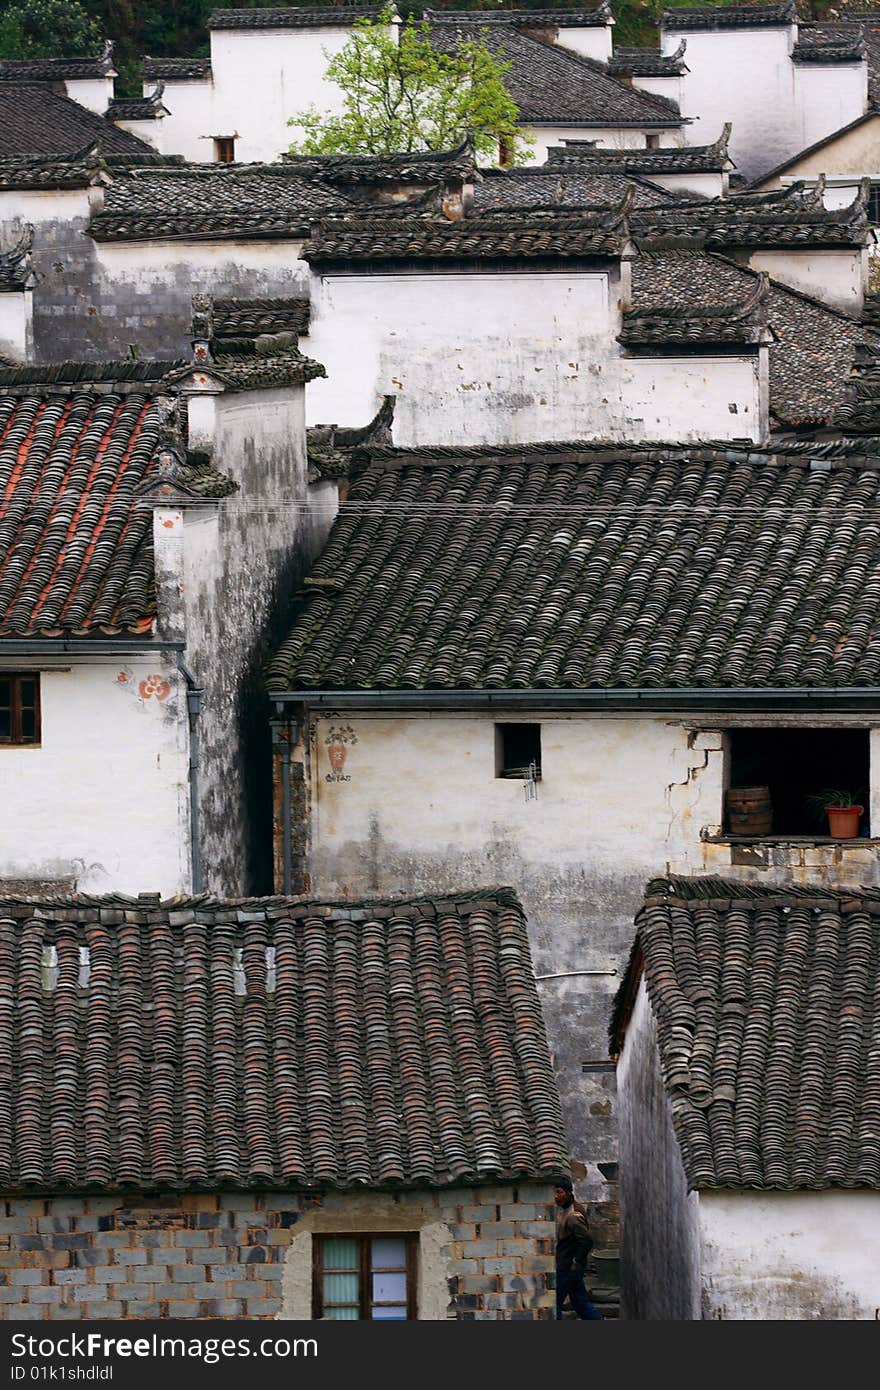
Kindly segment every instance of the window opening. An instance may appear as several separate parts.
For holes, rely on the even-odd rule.
[[[217,137],[214,141],[216,162],[235,163],[235,142],[234,137]]]
[[[0,675],[0,744],[25,746],[40,744],[40,687],[38,674],[4,674]]]
[[[314,1242],[314,1317],[332,1320],[411,1320],[416,1317],[415,1298],[415,1262],[416,1236],[411,1234],[371,1234],[361,1235],[316,1236]]]
[[[870,835],[869,802],[870,773],[868,729],[771,728],[729,730],[730,764],[730,790],[749,788],[769,790],[770,830],[759,834],[823,837],[830,835],[824,804],[833,792],[865,808],[859,822],[859,835]],[[731,828],[731,796],[727,796],[725,830],[729,833],[747,834]]]
[[[541,725],[537,723],[503,723],[495,725],[496,749],[496,778],[517,778],[533,782],[541,779]]]

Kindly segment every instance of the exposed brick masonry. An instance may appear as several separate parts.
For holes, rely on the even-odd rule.
[[[223,1193],[124,1201],[118,1197],[11,1198],[0,1202],[0,1319],[166,1318],[270,1318],[292,1314],[283,1307],[282,1285],[286,1257],[299,1223],[318,1213],[333,1216],[333,1230],[346,1231],[346,1196],[301,1193]],[[380,1199],[406,1208],[418,1204],[421,1216],[444,1224],[450,1235],[445,1251],[449,1300],[446,1317],[462,1319],[546,1319],[552,1315],[554,1226],[551,1188],[543,1184],[398,1194]]]

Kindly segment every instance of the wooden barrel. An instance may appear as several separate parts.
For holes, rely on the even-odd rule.
[[[772,807],[769,786],[730,788],[726,794],[726,799],[729,833],[741,835],[757,836],[769,834],[772,828]]]

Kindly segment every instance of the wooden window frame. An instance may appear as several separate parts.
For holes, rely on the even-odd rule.
[[[372,1240],[402,1238],[405,1243],[406,1321],[417,1321],[417,1251],[419,1239],[418,1233],[374,1230],[367,1232],[333,1231],[314,1234],[312,1238],[312,1319],[322,1319],[324,1314],[323,1297],[323,1249],[325,1240],[351,1239],[358,1243],[358,1320],[371,1321],[371,1274],[370,1247]]]
[[[41,742],[41,684],[39,672],[14,672],[0,671],[0,679],[11,681],[11,727],[9,737],[0,734],[0,747],[38,747]],[[21,682],[25,680],[31,680],[35,683],[34,717],[35,732],[33,739],[22,737],[22,715]]]
[[[235,136],[229,136],[227,137],[214,137],[214,145],[216,158],[214,162],[227,163],[235,163]],[[227,149],[230,157],[226,158]]]

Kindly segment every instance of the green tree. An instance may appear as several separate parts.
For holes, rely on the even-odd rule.
[[[478,153],[490,159],[497,156],[500,144],[513,162],[522,162],[530,142],[518,125],[518,109],[502,79],[509,65],[490,51],[485,41],[459,41],[448,51],[439,51],[432,46],[429,27],[425,22],[403,24],[397,41],[385,15],[374,21],[358,20],[346,45],[330,60],[325,77],[340,88],[344,97],[342,114],[320,113],[313,107],[292,116],[288,123],[302,129],[304,138],[291,146],[291,153],[313,155],[344,153],[379,155],[454,148],[469,132],[473,135]]]
[[[89,56],[100,52],[102,35],[80,0],[14,0],[13,4],[0,1],[0,57],[18,59],[72,56]]]

